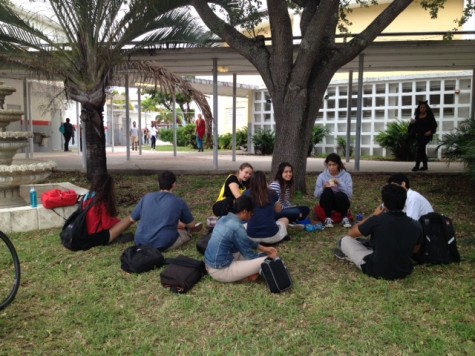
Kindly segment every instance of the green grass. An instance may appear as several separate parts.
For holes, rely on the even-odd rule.
[[[474,272],[475,248],[473,207],[475,202],[474,186],[465,176],[420,174],[410,176],[413,187],[429,198],[436,210],[453,217],[463,262],[447,266],[418,266],[409,278],[393,282],[368,278],[351,265],[334,258],[331,251],[345,231],[341,226],[321,232],[292,232],[292,240],[278,247],[281,256],[290,269],[294,282],[292,291],[277,295],[270,294],[263,282],[226,284],[218,283],[207,276],[186,295],[174,295],[160,285],[159,269],[140,275],[128,275],[120,269],[120,256],[126,245],[115,245],[74,253],[63,248],[59,241],[59,229],[10,234],[20,255],[23,275],[20,290],[13,304],[0,313],[1,354],[59,354],[276,354],[378,354],[469,355],[475,352],[475,323]],[[188,202],[197,219],[203,221],[211,212],[211,206],[225,177],[221,176],[178,176],[178,193]],[[156,175],[150,176],[116,176],[118,202],[122,216],[131,210],[144,193],[157,188]],[[354,174],[355,195],[352,204],[352,212],[370,214],[379,201],[379,190],[388,177],[382,175]],[[87,187],[83,175],[55,173],[51,181],[69,181]],[[181,254],[200,259],[194,241],[183,248],[165,255],[171,257]],[[297,203],[314,204],[313,197],[304,195],[298,197]],[[308,175],[308,191],[313,192],[316,174]]]

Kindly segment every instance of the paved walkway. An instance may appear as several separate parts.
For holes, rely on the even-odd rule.
[[[250,162],[256,170],[270,171],[271,163],[271,156],[261,156],[246,154],[237,150],[236,161],[232,161],[232,155],[230,151],[225,151],[218,153],[218,169],[214,168],[212,151],[208,150],[204,152],[177,152],[176,158],[172,152],[142,151],[141,155],[135,151],[130,151],[130,160],[127,159],[125,146],[114,147],[114,153],[109,146],[107,150],[107,160],[108,170],[112,172],[128,172],[133,171],[145,173],[160,171],[168,169],[178,173],[199,174],[227,173],[236,171],[239,165],[244,162]],[[82,156],[74,152],[40,152],[34,153],[34,159],[53,160],[58,164],[58,170],[67,171],[80,171],[85,172]],[[359,172],[410,172],[414,162],[375,161],[361,160]],[[464,167],[462,163],[453,163],[449,165],[445,162],[429,162],[429,173],[457,173],[464,172]],[[324,158],[307,158],[307,172],[319,172],[323,170]],[[349,172],[355,173],[354,160],[345,164]],[[20,153],[15,156],[16,159],[24,159],[26,154]]]

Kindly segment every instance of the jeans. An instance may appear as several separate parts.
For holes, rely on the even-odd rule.
[[[278,213],[275,213],[276,220],[277,220],[283,217],[288,218],[289,222],[292,223],[296,221],[305,219],[309,214],[310,212],[310,208],[306,206],[297,206],[295,207],[291,207],[282,209],[282,211]]]

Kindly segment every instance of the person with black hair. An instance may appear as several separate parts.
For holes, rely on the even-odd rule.
[[[335,153],[331,153],[326,158],[324,162],[326,168],[317,178],[314,193],[314,197],[318,199],[321,207],[325,212],[326,219],[323,222],[326,227],[333,227],[334,223],[332,216],[332,210],[341,213],[343,227],[347,228],[351,227],[351,223],[348,217],[348,212],[353,192],[353,184],[351,175],[347,171],[339,155]]]
[[[403,210],[407,216],[415,220],[419,220],[421,216],[430,213],[434,211],[433,207],[427,199],[419,193],[410,188],[409,178],[405,174],[397,173],[390,176],[388,180],[388,184],[396,184],[404,188],[407,193],[407,197],[404,209]]]
[[[64,151],[66,152],[70,151],[69,148],[69,143],[74,134],[75,130],[74,126],[70,123],[70,119],[66,117],[66,122],[61,125],[60,130],[64,137]]]
[[[76,241],[76,246],[75,250],[87,250],[93,247],[107,245],[114,242],[129,242],[133,240],[133,235],[125,234],[121,234],[130,226],[127,224],[123,224],[117,216],[115,200],[115,190],[113,177],[108,174],[98,174],[93,177],[89,191],[84,197],[81,203],[83,209],[93,204],[87,213],[86,218],[86,225],[88,238]]]
[[[288,218],[282,217],[276,221],[275,214],[281,212],[282,206],[278,201],[277,194],[273,190],[268,188],[264,171],[255,171],[250,185],[250,189],[243,194],[250,197],[252,201],[254,210],[254,214],[247,224],[247,233],[249,237],[255,241],[270,244],[274,244],[284,240],[288,240],[287,229],[289,222]]]
[[[375,209],[374,213],[350,229],[347,236],[343,237],[339,242],[341,251],[344,255],[335,255],[341,259],[345,256],[367,275],[377,278],[391,280],[403,278],[411,274],[413,270],[412,255],[419,250],[423,235],[421,225],[416,221],[406,216],[403,210],[406,200],[406,190],[402,187],[395,184],[388,184],[383,187],[381,192],[383,204]],[[371,236],[371,248],[356,239],[362,236]]]
[[[294,192],[293,179],[293,166],[288,162],[281,162],[276,173],[274,180],[269,184],[269,188],[275,191],[278,198],[278,202],[282,205],[282,210],[275,215],[277,220],[282,217],[287,217],[290,223],[289,226],[290,226],[299,220],[305,219],[308,215],[310,211],[310,208],[306,206],[296,206],[291,203],[291,198]]]
[[[428,159],[426,149],[427,144],[432,140],[437,128],[437,124],[432,110],[428,104],[428,101],[419,101],[419,104],[415,111],[413,120],[411,119],[410,125],[414,127],[414,131],[416,135],[417,148],[416,153],[416,160],[415,165],[412,169],[412,171],[423,171],[428,169]],[[422,163],[422,167],[420,167],[421,161]]]
[[[212,278],[220,282],[233,282],[240,281],[246,278],[253,280],[257,277],[262,264],[267,257],[274,259],[278,256],[276,248],[270,247],[266,247],[248,238],[246,230],[241,222],[245,221],[249,221],[253,213],[253,204],[251,199],[245,195],[236,199],[233,207],[229,213],[218,220],[217,225],[214,227],[211,238],[206,249],[204,258],[207,271]],[[258,255],[257,250],[263,253]]]
[[[177,186],[175,173],[169,171],[165,171],[160,174],[158,179],[160,191],[146,194],[139,202],[136,207],[127,219],[129,226],[139,220],[139,223],[135,235],[135,241],[136,245],[143,245],[153,247],[163,252],[177,248],[187,242],[191,239],[191,232],[195,232],[200,231],[202,227],[201,223],[196,224],[189,208],[183,199],[177,197],[173,194]],[[127,220],[123,223],[127,224]]]

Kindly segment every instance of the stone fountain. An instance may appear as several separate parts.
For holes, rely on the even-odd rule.
[[[8,208],[29,205],[20,195],[20,186],[34,183],[46,179],[57,164],[53,161],[37,161],[28,159],[18,160],[12,160],[17,151],[25,147],[29,144],[29,140],[34,134],[30,132],[22,132],[6,131],[6,127],[12,122],[21,120],[23,113],[21,110],[8,110],[4,109],[5,97],[11,94],[17,90],[12,87],[3,86],[0,81],[0,208]]]

